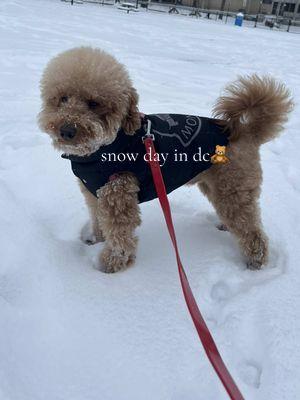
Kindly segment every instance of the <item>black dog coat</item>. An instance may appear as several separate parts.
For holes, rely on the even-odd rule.
[[[146,135],[147,119],[151,120],[151,132],[155,138],[154,145],[158,155],[164,154],[166,159],[160,158],[162,174],[164,179],[167,193],[171,192],[189,181],[197,175],[211,166],[210,158],[215,152],[216,145],[228,145],[228,133],[224,132],[224,128],[220,125],[220,121],[202,117],[171,114],[148,115],[143,119],[141,128],[133,135],[127,135],[121,128],[114,142],[106,146],[102,146],[93,154],[84,157],[69,155],[61,156],[70,160],[73,172],[93,195],[97,196],[97,190],[106,184],[113,175],[128,172],[133,173],[138,179],[140,186],[140,190],[138,194],[139,203],[149,201],[157,197],[152,178],[150,167],[145,159],[146,155],[142,138]]]

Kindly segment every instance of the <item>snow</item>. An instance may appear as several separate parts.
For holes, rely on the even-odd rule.
[[[299,157],[300,138],[298,133],[300,44],[298,35],[223,24],[202,19],[151,12],[125,13],[113,7],[88,4],[69,4],[53,0],[6,0],[0,4],[0,124],[1,128],[0,187],[0,250],[0,400],[195,400],[227,399],[226,393],[213,371],[200,345],[182,296],[172,250],[157,200],[142,206],[143,225],[138,232],[140,240],[136,266],[122,273],[106,275],[92,267],[103,244],[87,247],[79,239],[79,233],[87,218],[87,211],[69,166],[51,146],[49,138],[37,129],[36,116],[40,108],[39,81],[43,69],[50,57],[72,46],[91,45],[106,49],[127,65],[140,96],[140,109],[145,112],[168,112],[210,115],[212,104],[226,83],[241,73],[269,73],[282,80],[292,89],[296,107],[282,136],[261,148],[264,177],[261,205],[265,229],[270,238],[271,261],[263,271],[247,271],[236,242],[229,233],[216,230],[217,217],[207,200],[194,188],[182,188],[169,196],[183,260],[197,300],[225,361],[246,399],[296,400],[300,398],[299,368],[300,352],[299,334],[300,278],[299,270],[300,202]]]

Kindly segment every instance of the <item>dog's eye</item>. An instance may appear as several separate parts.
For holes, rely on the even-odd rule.
[[[68,97],[66,96],[62,96],[60,99],[60,100],[62,103],[66,103],[68,101]]]
[[[96,109],[98,107],[99,103],[95,102],[97,101],[90,100],[88,102],[87,100],[88,107],[91,109]]]

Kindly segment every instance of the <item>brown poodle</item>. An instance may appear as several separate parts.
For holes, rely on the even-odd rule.
[[[268,261],[268,240],[262,227],[258,201],[262,179],[259,151],[260,145],[270,140],[278,135],[292,108],[292,102],[287,89],[281,84],[268,77],[253,76],[240,79],[228,87],[226,95],[218,99],[213,113],[224,126],[224,131],[230,132],[229,141],[226,152],[229,162],[214,165],[194,178],[190,183],[197,184],[213,205],[222,223],[219,229],[227,229],[236,236],[249,268],[258,269]],[[39,115],[39,126],[52,137],[55,148],[67,154],[82,157],[91,155],[101,147],[114,143],[121,128],[128,135],[134,135],[141,127],[141,117],[137,107],[138,97],[126,70],[115,58],[101,50],[84,47],[69,50],[52,59],[45,70],[41,82],[41,89],[43,108]],[[100,264],[103,271],[114,272],[124,269],[134,262],[137,244],[135,229],[141,222],[138,201],[139,181],[134,174],[125,172],[111,179],[97,191],[97,197],[89,191],[79,179],[80,186],[89,209],[92,223],[92,236],[85,238],[85,242],[91,244],[105,240],[105,245],[100,257]]]

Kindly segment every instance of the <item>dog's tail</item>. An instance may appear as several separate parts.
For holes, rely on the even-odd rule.
[[[255,74],[251,76],[241,77],[235,82],[229,85],[226,89],[225,95],[219,98],[214,108],[214,116],[223,120],[226,126],[231,131],[230,138],[231,141],[236,140],[245,135],[251,136],[258,144],[265,143],[278,135],[283,128],[283,124],[287,121],[287,114],[293,109],[293,103],[289,91],[283,84],[268,76],[260,77]]]

